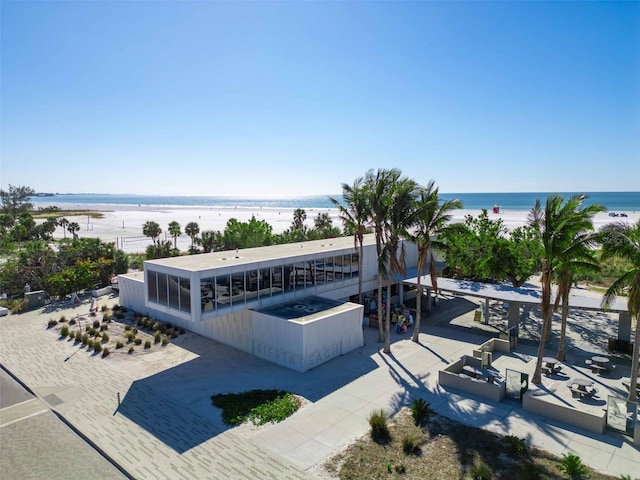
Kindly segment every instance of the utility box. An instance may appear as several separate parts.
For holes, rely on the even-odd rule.
[[[41,290],[39,291],[25,292],[25,298],[27,301],[29,309],[39,308],[45,306],[45,292]]]

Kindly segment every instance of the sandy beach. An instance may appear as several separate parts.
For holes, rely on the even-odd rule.
[[[223,231],[228,220],[234,218],[245,223],[255,216],[257,220],[264,220],[272,226],[274,233],[281,233],[290,227],[293,219],[294,208],[234,208],[181,206],[90,204],[54,204],[63,210],[91,210],[103,212],[103,217],[98,219],[83,215],[65,217],[69,220],[77,222],[81,228],[78,234],[81,238],[99,238],[103,241],[116,243],[117,247],[128,253],[143,253],[152,240],[142,234],[142,228],[145,222],[150,221],[158,222],[162,230],[161,240],[173,240],[168,233],[168,224],[174,220],[179,223],[183,232],[188,223],[197,222],[201,232],[206,230]],[[504,210],[497,214],[489,212],[489,218],[494,219],[501,218],[508,230],[526,224],[529,211],[514,211]],[[640,212],[625,212],[628,217],[610,217],[608,213],[597,214],[593,220],[597,230],[608,223],[619,221],[634,223],[640,219]],[[314,218],[320,213],[328,213],[336,226],[342,226],[336,209],[305,209],[307,216],[306,224],[309,228],[313,228]],[[462,223],[467,215],[478,216],[482,211],[461,209],[453,213],[453,221]],[[177,245],[180,250],[187,251],[192,240],[184,233],[177,240]],[[59,226],[54,234],[54,238],[63,238],[64,234]]]

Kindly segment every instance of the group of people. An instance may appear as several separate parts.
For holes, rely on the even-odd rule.
[[[396,329],[396,333],[404,334],[413,324],[414,320],[412,315],[409,310],[404,310],[403,312],[397,315]]]

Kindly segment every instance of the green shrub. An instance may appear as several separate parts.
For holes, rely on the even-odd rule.
[[[375,441],[386,441],[389,437],[389,432],[387,424],[388,415],[383,409],[379,409],[372,412],[368,420],[371,427],[371,438]]]
[[[64,323],[66,322],[66,318],[63,314],[60,318],[58,323]]]
[[[75,325],[77,322],[75,318],[71,318],[69,321],[70,326],[71,325]]]
[[[117,341],[116,343],[116,347],[114,348],[118,349],[123,348],[124,344],[122,341]]]
[[[165,346],[169,343],[169,340],[167,336],[163,336],[162,339],[162,345]]]
[[[128,350],[128,353],[131,354],[134,352],[134,347],[132,346],[130,346]]]
[[[75,341],[77,342],[81,342],[83,338],[83,336],[81,332],[80,331],[76,331],[75,336]]]
[[[414,433],[409,433],[402,438],[402,448],[404,453],[409,454],[414,453],[418,451],[420,446],[420,440],[419,436]]]
[[[491,468],[485,463],[481,461],[479,461],[472,466],[470,470],[471,478],[474,480],[491,480],[493,475]]]
[[[69,334],[69,325],[65,323],[61,328],[60,331],[60,335],[62,338],[66,338]]]
[[[413,401],[410,407],[411,413],[413,418],[414,424],[418,426],[423,424],[423,423],[433,412],[431,408],[430,409],[430,404],[423,399],[419,398]]]
[[[128,342],[133,342],[135,339],[135,334],[131,331],[126,331],[124,335]]]
[[[94,329],[99,329],[100,327],[100,321],[96,320],[94,320],[92,325]]]
[[[583,464],[579,456],[571,454],[564,454],[561,463],[559,467],[561,471],[568,475],[572,480],[579,480],[586,477],[589,473],[589,469]]]
[[[151,342],[150,340],[146,340],[144,344],[144,348],[147,349],[151,347]]]
[[[154,335],[154,343],[158,343],[162,340],[162,336],[160,332],[158,331],[156,331]]]
[[[107,305],[103,305],[101,308],[102,313],[103,312],[107,312],[108,308]]]
[[[92,345],[95,352],[101,352],[102,350],[102,343],[99,339],[94,341]]]
[[[123,319],[125,317],[124,313],[120,312],[117,312],[115,315],[116,318],[119,319]]]
[[[141,345],[142,343],[142,339],[140,338],[135,338],[134,341],[135,345]],[[150,343],[148,340],[147,343],[148,341],[150,345]]]
[[[125,325],[124,328],[125,331],[130,331],[132,328],[132,326],[130,325]]]
[[[518,456],[523,455],[527,453],[527,446],[526,442],[522,439],[514,435],[508,435],[504,437],[504,440],[507,444],[509,452],[511,456]]]
[[[89,344],[89,334],[86,333],[82,335],[82,342],[85,346]]]
[[[539,480],[543,479],[543,469],[538,465],[530,461],[529,461],[522,464],[521,480]]]
[[[156,321],[152,326],[152,330],[157,331],[161,330],[163,327],[162,323],[158,321]]]
[[[108,348],[104,348],[102,352],[102,356],[103,358],[108,356],[110,352]]]
[[[280,390],[252,390],[247,392],[212,395],[212,405],[222,409],[222,420],[227,425],[239,425],[249,420],[255,425],[263,425],[270,422],[279,422],[289,417],[299,408],[299,403],[295,396],[288,392]]]
[[[49,329],[55,326],[57,326],[58,322],[56,320],[52,319],[51,318],[48,322],[47,327]]]
[[[102,334],[102,342],[105,343],[109,341],[109,336],[106,332]]]
[[[100,326],[100,331],[107,331],[108,329],[108,325],[106,324],[104,324]]]
[[[103,309],[104,314],[103,315],[103,322],[111,322],[112,320],[112,313],[108,311],[104,310]]]

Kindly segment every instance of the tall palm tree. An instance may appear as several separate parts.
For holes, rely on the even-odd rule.
[[[451,210],[462,208],[462,202],[456,199],[440,201],[438,187],[434,188],[434,183],[432,179],[421,192],[416,204],[414,230],[408,239],[417,245],[418,256],[416,315],[412,341],[419,342],[422,301],[421,276],[427,273],[427,260],[429,260],[429,269],[433,291],[437,295],[437,273],[433,249],[444,249],[444,243],[438,239],[452,227],[448,223],[451,219]]]
[[[57,222],[58,225],[62,227],[63,231],[63,235],[66,240],[66,235],[67,227],[69,224],[69,220],[64,217],[61,217]]]
[[[80,230],[80,225],[76,222],[70,222],[67,226],[67,231],[72,234],[72,235],[75,239],[76,232]]]
[[[385,319],[385,344],[383,353],[391,353],[390,340],[391,306],[391,292],[395,274],[406,274],[406,248],[403,239],[409,238],[409,228],[413,227],[416,204],[416,200],[419,190],[419,185],[413,180],[406,178],[400,178],[393,184],[386,232],[386,240],[384,248],[389,251],[384,257],[388,262],[387,301]]]
[[[171,223],[170,221],[168,228],[169,234],[173,237],[174,241],[174,249],[178,250],[177,249],[177,237],[181,235],[181,229],[180,224],[176,221],[172,221]]]
[[[358,303],[363,304],[362,293],[363,269],[363,249],[364,235],[368,229],[369,207],[367,196],[367,192],[363,176],[354,181],[353,185],[342,183],[344,205],[336,199],[329,197],[329,199],[339,211],[339,216],[342,222],[345,233],[350,232],[354,237],[354,248],[358,254],[358,277],[359,282],[358,287]]]
[[[557,311],[559,304],[562,303],[561,334],[556,358],[561,361],[566,361],[565,349],[566,345],[566,330],[569,307],[568,303],[570,292],[574,279],[577,270],[586,270],[597,271],[599,267],[594,255],[593,246],[595,237],[590,234],[581,234],[572,242],[575,247],[565,252],[559,260],[558,269],[553,273],[558,287],[553,311]]]
[[[629,401],[635,401],[637,397],[637,392],[639,365],[640,337],[640,220],[632,226],[625,224],[614,224],[605,226],[601,233],[602,251],[601,260],[605,260],[615,256],[628,260],[632,266],[617,279],[606,292],[603,298],[603,306],[607,307],[617,295],[627,292],[628,296],[627,308],[630,316],[636,321],[630,380]]]
[[[386,234],[388,230],[388,221],[393,187],[401,176],[401,171],[397,169],[379,169],[375,172],[369,169],[365,177],[365,181],[369,206],[370,221],[374,231],[376,244],[378,277],[377,294],[377,316],[379,324],[379,342],[383,342],[385,338],[382,321],[383,317],[382,302],[383,279],[387,279],[388,273],[389,249],[385,248]]]
[[[147,221],[143,226],[142,233],[146,236],[151,238],[155,247],[159,237],[162,231],[158,223],[153,221]]]
[[[565,202],[564,197],[558,194],[552,194],[547,197],[544,211],[538,198],[529,215],[529,223],[539,232],[543,246],[543,257],[541,261],[541,270],[542,296],[541,300],[542,328],[537,360],[532,382],[538,385],[542,384],[542,359],[544,355],[545,341],[550,335],[553,314],[551,304],[553,275],[560,267],[571,256],[570,252],[576,247],[576,242],[582,233],[586,233],[593,230],[593,215],[605,209],[601,205],[595,204],[584,207],[584,202],[588,197],[584,195],[574,195]]]
[[[200,230],[199,226],[197,222],[188,222],[185,228],[185,232],[191,239],[191,245],[190,249],[193,250],[194,248],[195,239],[200,232]]]

